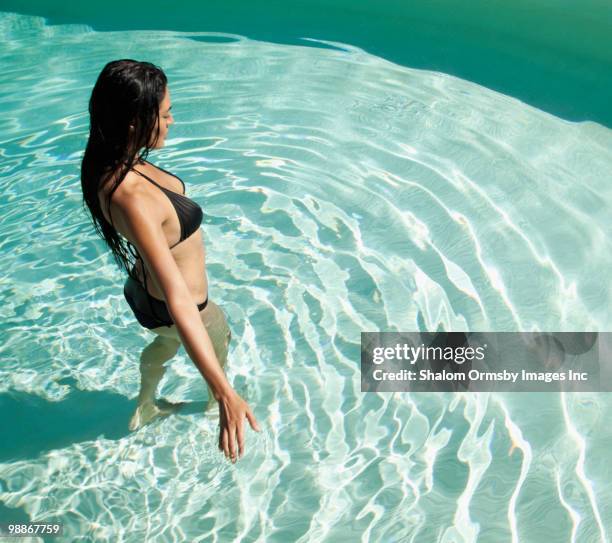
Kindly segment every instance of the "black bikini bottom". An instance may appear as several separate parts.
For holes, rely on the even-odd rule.
[[[152,329],[162,326],[171,327],[174,323],[167,309],[165,302],[154,297],[149,294],[140,283],[129,275],[124,286],[124,295],[138,322],[147,329]],[[197,306],[200,312],[208,305],[208,296],[206,300]]]

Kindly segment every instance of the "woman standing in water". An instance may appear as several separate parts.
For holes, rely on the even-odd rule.
[[[208,298],[208,285],[205,264],[205,253],[200,226],[203,214],[199,205],[185,195],[185,185],[181,179],[147,161],[149,150],[163,148],[170,124],[174,123],[171,111],[171,99],[166,77],[161,69],[150,63],[126,59],[109,62],[98,77],[89,102],[90,134],[82,162],[81,179],[84,201],[92,216],[94,227],[110,248],[116,261],[129,274],[123,290],[126,299],[139,323],[156,334],[156,339],[143,352],[141,360],[142,383],[137,410],[130,424],[132,430],[165,412],[154,403],[155,389],[164,371],[162,364],[176,353],[181,343],[207,383],[211,397],[218,401],[220,421],[219,448],[234,461],[244,452],[244,417],[257,432],[258,424],[248,405],[231,387],[223,370],[227,355],[230,332],[222,310]],[[135,258],[135,264],[130,262],[129,253]]]

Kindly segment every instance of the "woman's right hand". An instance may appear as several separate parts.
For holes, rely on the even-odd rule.
[[[223,451],[226,457],[230,458],[235,463],[237,459],[236,452],[241,458],[244,453],[244,419],[247,418],[251,426],[254,430],[259,432],[261,430],[248,404],[233,390],[218,398],[220,421],[219,449]]]

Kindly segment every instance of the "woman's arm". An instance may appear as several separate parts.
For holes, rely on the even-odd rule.
[[[156,200],[143,191],[139,193],[137,198],[132,195],[117,199],[116,205],[121,209],[122,221],[131,242],[135,245],[145,264],[161,289],[169,312],[175,324],[182,342],[188,354],[210,387],[219,404],[221,429],[219,443],[220,448],[235,461],[236,457],[235,437],[237,438],[238,448],[241,457],[244,450],[244,431],[243,426],[245,415],[253,429],[260,431],[257,422],[247,403],[235,392],[229,383],[218,361],[210,338],[201,318],[196,304],[192,299],[188,288],[167,244],[162,228],[163,210]]]

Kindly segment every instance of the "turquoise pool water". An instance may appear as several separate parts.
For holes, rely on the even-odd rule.
[[[606,416],[612,406],[609,394],[368,394],[360,392],[359,355],[360,330],[609,330],[612,131],[596,121],[571,122],[469,81],[443,73],[401,66],[350,44],[319,40],[314,47],[258,41],[239,35],[170,31],[97,32],[85,25],[47,25],[41,18],[0,12],[0,111],[0,191],[2,270],[0,401],[3,443],[0,460],[0,521],[63,521],[65,541],[232,541],[607,542],[612,521],[609,457],[612,435]],[[150,59],[169,75],[175,121],[165,147],[149,158],[186,180],[188,194],[204,207],[211,298],[225,309],[233,335],[227,375],[252,406],[265,431],[247,434],[247,455],[234,467],[216,449],[216,419],[201,414],[207,396],[204,383],[183,349],[171,361],[158,389],[161,398],[188,403],[180,412],[131,433],[127,426],[140,385],[139,356],[154,336],[137,325],[122,295],[123,277],[82,211],[78,167],[88,133],[87,100],[96,76],[110,58]]]

